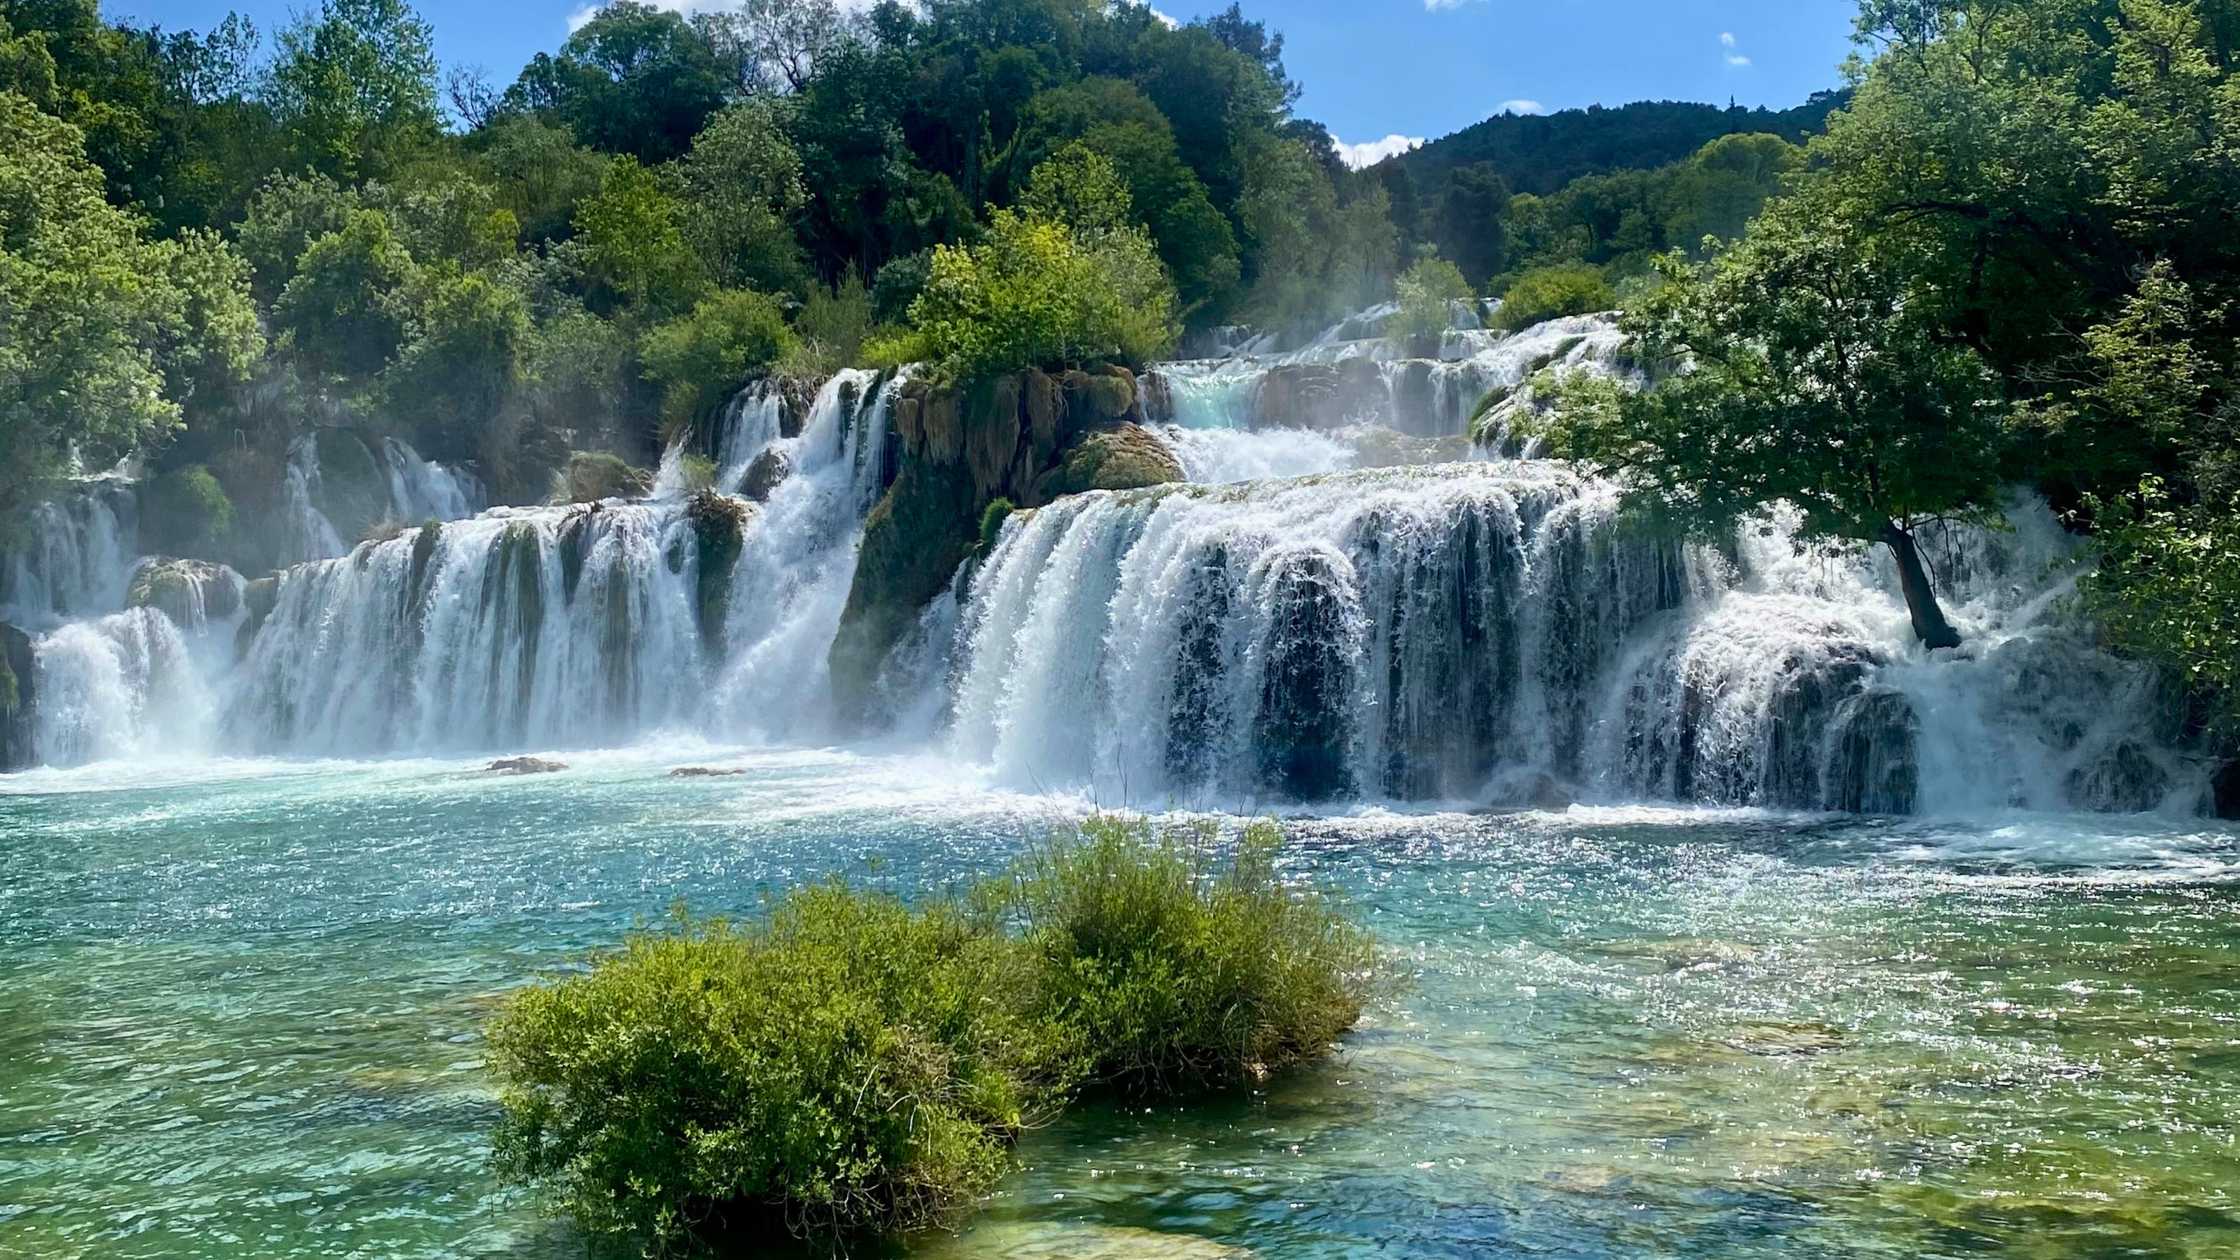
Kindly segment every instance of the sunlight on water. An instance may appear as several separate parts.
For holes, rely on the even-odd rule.
[[[962,1240],[926,1239],[912,1249],[939,1256],[1416,1256],[2229,1256],[2240,1250],[2240,838],[2207,824],[2020,814],[1907,824],[1764,812],[1578,807],[1564,813],[1355,815],[1293,821],[1296,868],[1345,886],[1416,983],[1323,1067],[1193,1109],[1085,1106],[1021,1146],[1022,1166]],[[566,758],[567,773],[500,779],[464,763],[159,763],[49,771],[0,780],[0,1254],[70,1257],[582,1255],[581,1244],[490,1179],[484,1142],[495,1108],[479,1066],[478,1028],[499,993],[575,960],[674,903],[751,914],[763,896],[830,870],[901,891],[935,888],[995,865],[1087,803],[999,792],[945,761],[821,752],[748,753],[693,742]],[[679,765],[747,771],[730,777],[670,779]]]

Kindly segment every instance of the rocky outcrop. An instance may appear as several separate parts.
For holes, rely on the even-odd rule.
[[[162,611],[182,629],[193,629],[231,617],[241,607],[242,584],[238,576],[225,566],[199,560],[161,559],[148,561],[136,572],[126,594],[127,607],[152,607]]]
[[[317,480],[312,489],[314,503],[346,545],[357,542],[392,513],[389,481],[381,463],[363,437],[350,429],[325,427],[315,430]]]
[[[1380,366],[1366,357],[1355,357],[1334,364],[1320,363],[1287,364],[1271,369],[1257,387],[1253,396],[1252,426],[1255,430],[1286,427],[1329,430],[1381,415],[1391,397]]]
[[[33,737],[35,705],[33,648],[29,635],[14,625],[0,623],[0,772],[19,770],[35,764]]]
[[[989,505],[1000,499],[1025,509],[1041,506],[1065,495],[1091,490],[1122,490],[1182,480],[1182,468],[1161,440],[1142,426],[1143,410],[1137,378],[1124,368],[1114,366],[1052,374],[1032,369],[952,390],[914,379],[901,386],[891,418],[901,451],[899,472],[866,521],[853,587],[829,656],[836,698],[844,715],[862,720],[887,656],[980,543],[980,525]]]

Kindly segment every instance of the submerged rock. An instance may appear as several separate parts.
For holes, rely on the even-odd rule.
[[[526,756],[496,760],[486,766],[486,772],[502,775],[528,775],[561,772],[567,770],[568,766],[561,762]]]
[[[1083,1260],[1253,1260],[1249,1250],[1190,1235],[1080,1223],[990,1224],[933,1244],[924,1250],[927,1260]]]
[[[675,779],[730,777],[744,775],[750,772],[742,769],[722,769],[706,767],[680,767],[670,770],[668,777]]]

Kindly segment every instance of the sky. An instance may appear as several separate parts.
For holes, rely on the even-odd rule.
[[[1656,98],[1786,108],[1838,83],[1857,0],[1244,0],[1245,11],[1286,36],[1286,67],[1305,88],[1298,112],[1325,124],[1361,162],[1422,139],[1445,135],[1505,109],[1529,113]],[[556,49],[585,11],[584,0],[418,0],[418,8],[436,29],[439,55],[447,65],[479,65],[502,87],[535,52]],[[104,13],[171,28],[207,28],[236,8],[268,32],[317,0],[103,0]],[[1228,1],[1153,0],[1160,11],[1182,21],[1225,7]],[[670,7],[717,4],[722,0],[662,0]]]

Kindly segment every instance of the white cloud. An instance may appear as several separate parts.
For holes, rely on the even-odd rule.
[[[1737,68],[1750,66],[1751,62],[1749,57],[1738,54],[1736,50],[1736,37],[1730,32],[1723,32],[1719,37],[1724,53],[1724,59],[1727,66]]]
[[[1154,7],[1146,5],[1153,17],[1169,29],[1179,29],[1181,24],[1178,20]]]
[[[1458,8],[1473,0],[1424,0],[1425,8],[1431,11],[1437,11]]]
[[[1547,111],[1540,102],[1528,99],[1512,99],[1501,103],[1496,109],[1496,114],[1535,115],[1543,114]]]
[[[1332,137],[1332,147],[1345,165],[1351,169],[1361,169],[1422,146],[1426,141],[1421,137],[1409,137],[1394,133],[1378,141],[1349,144]]]

